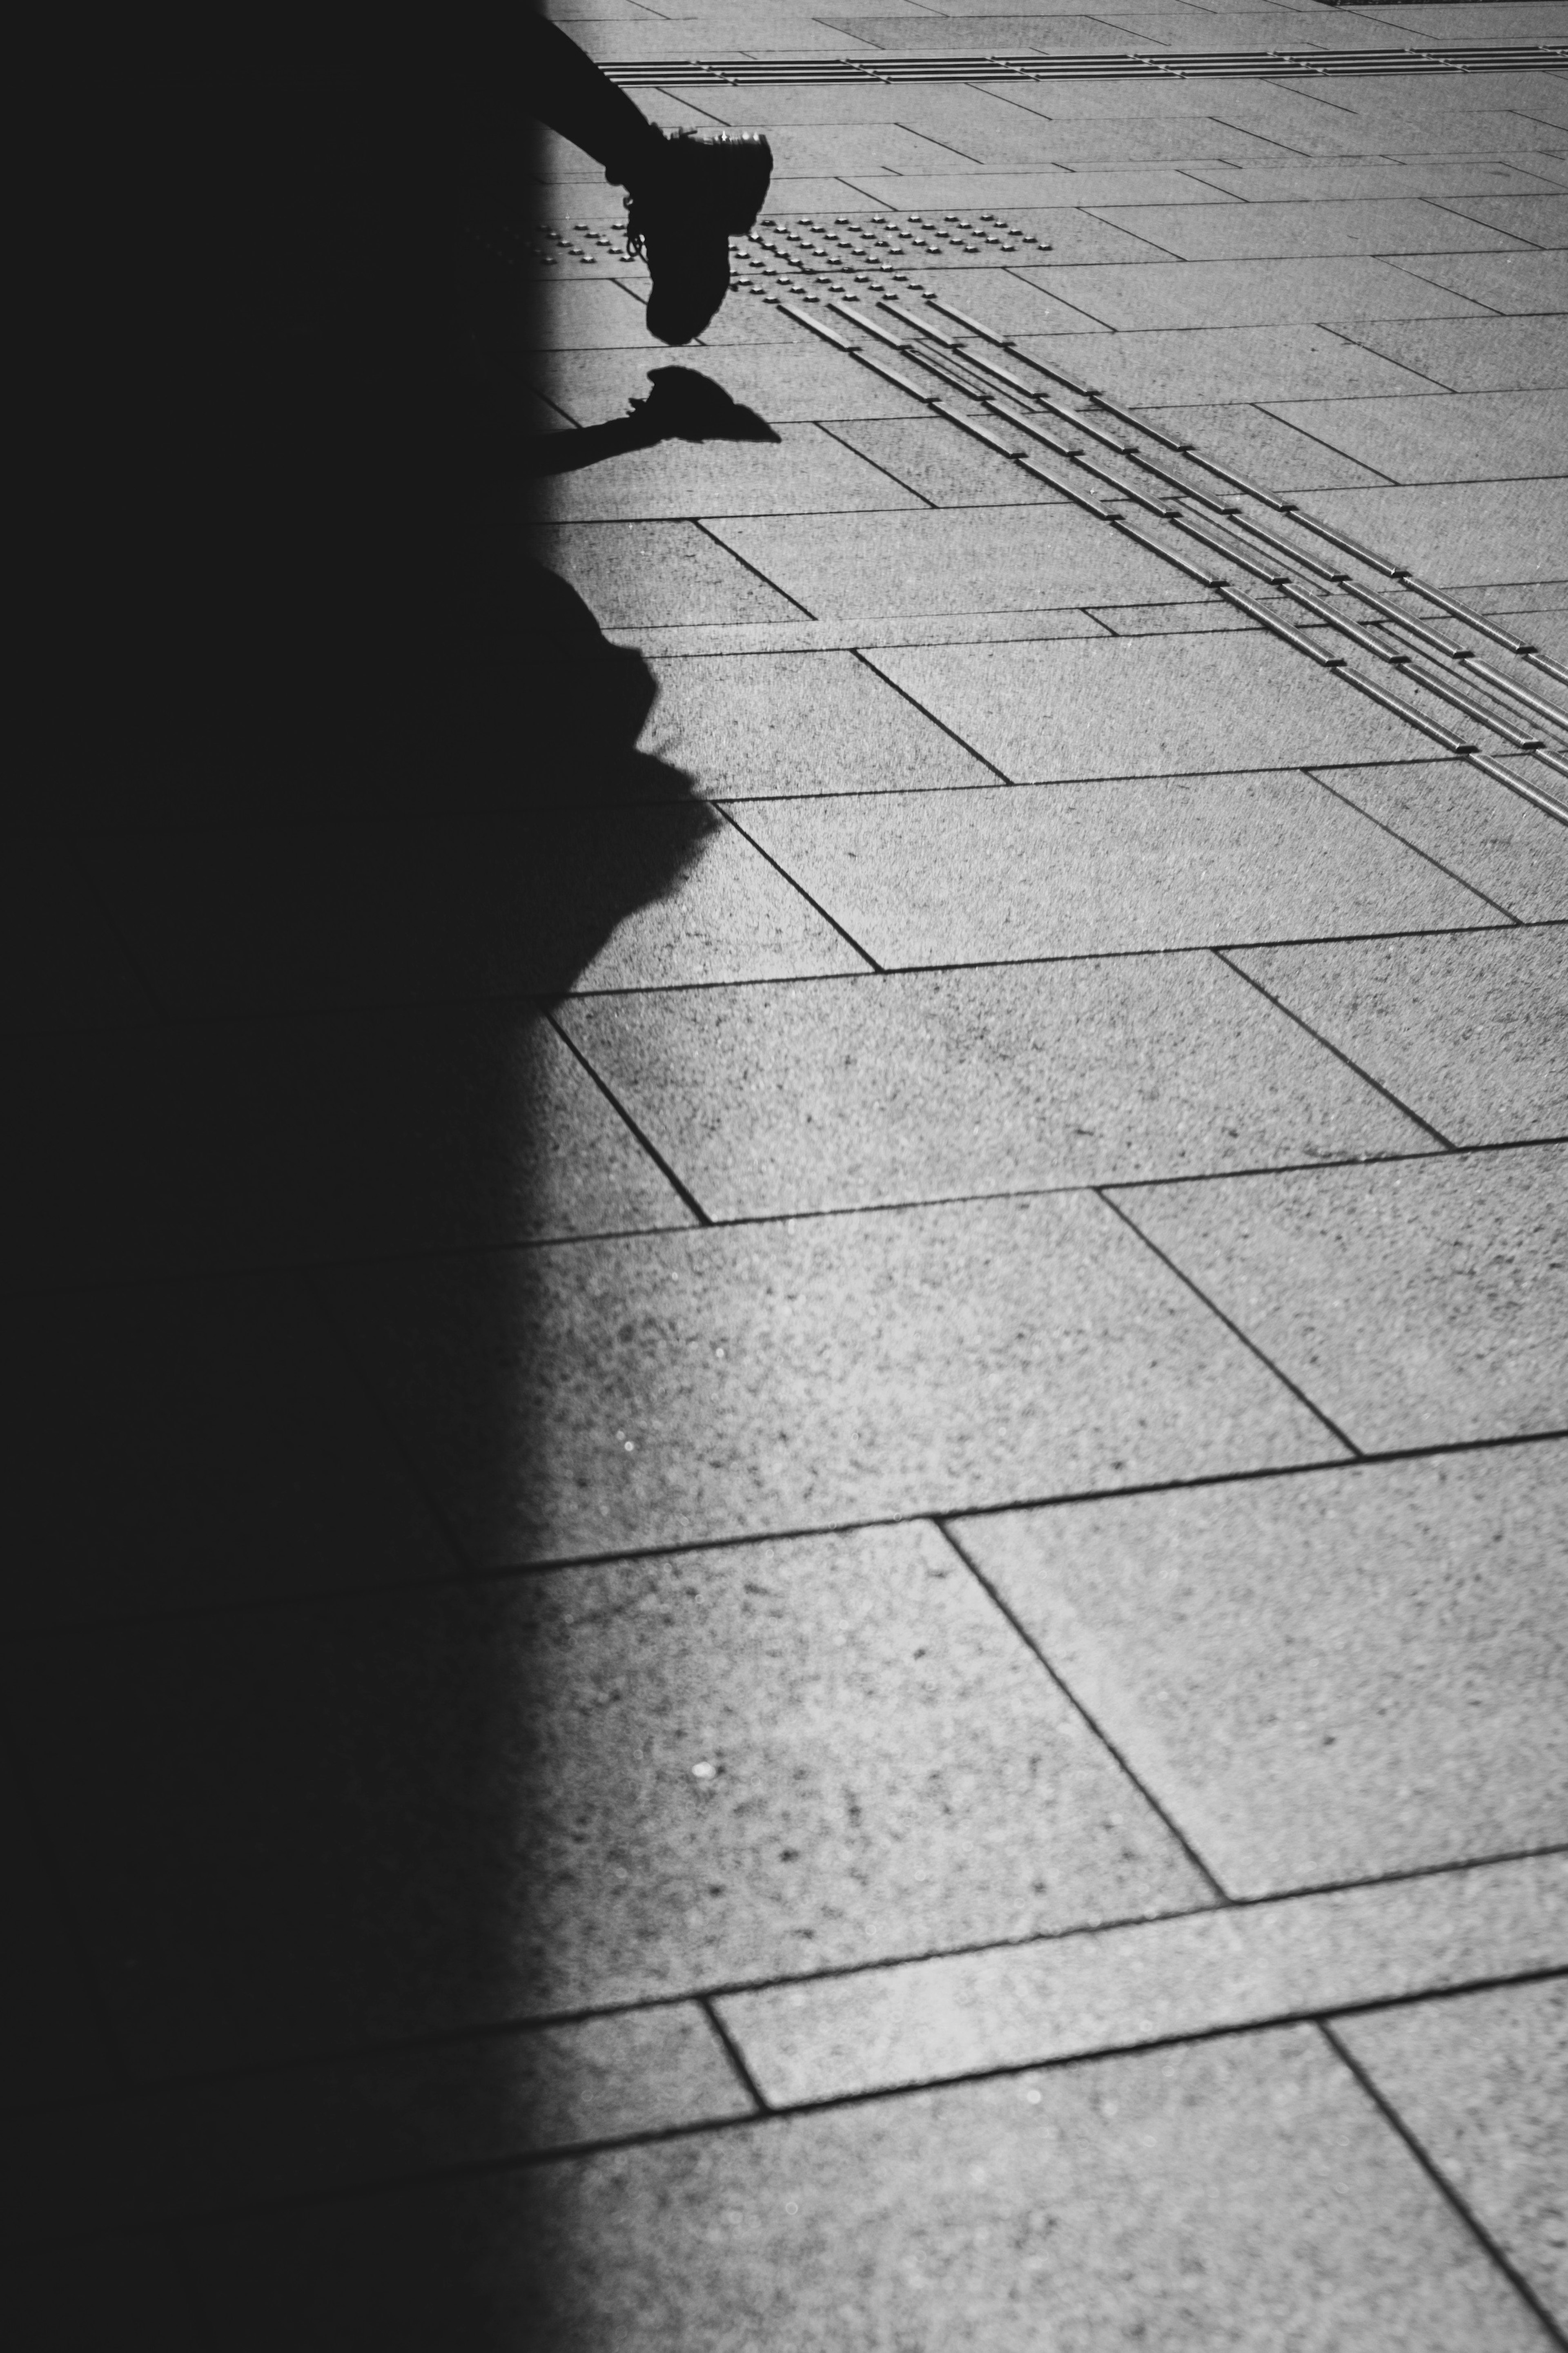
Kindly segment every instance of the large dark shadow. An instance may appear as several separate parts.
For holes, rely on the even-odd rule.
[[[457,269],[462,134],[406,86],[255,84],[243,72],[190,125],[142,109],[165,142],[95,280],[101,311],[72,363],[88,371],[105,321],[121,340],[61,536],[74,585],[61,669],[75,683],[51,765],[16,832],[32,995],[9,1052],[25,1203],[6,1282],[23,1403],[14,1421],[16,1524],[38,1532],[8,1583],[4,1675],[18,1932],[7,1940],[6,2085],[26,2178],[20,2284],[39,2296],[38,2344],[250,2345],[247,2270],[281,2232],[320,2269],[289,2325],[297,2343],[465,2344],[468,2254],[416,2194],[401,2250],[436,2301],[358,2334],[341,2316],[373,2308],[362,2193],[510,2160],[536,2129],[540,2091],[510,2030],[549,2000],[529,1874],[534,1786],[529,1612],[432,1495],[342,1298],[344,1286],[495,1252],[496,1279],[574,1224],[572,1121],[588,1173],[616,1120],[547,1018],[622,923],[678,888],[716,822],[681,771],[640,751],[653,676],[531,552],[507,490],[518,476],[612,459],[665,436],[769,432],[699,380],[667,375],[634,417],[536,441],[487,351],[528,351],[531,290]],[[453,1377],[500,1485],[531,1475],[511,1364]],[[439,1351],[409,1306],[399,1345]],[[521,2308],[493,2341],[533,2342]],[[449,2294],[454,2334],[427,2334]]]

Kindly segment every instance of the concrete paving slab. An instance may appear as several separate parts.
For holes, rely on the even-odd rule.
[[[1137,115],[1097,117],[1088,121],[1065,121],[1017,109],[1013,125],[1004,124],[968,143],[985,166],[1052,163],[1077,171],[1123,171],[1129,166],[1201,160],[1237,165],[1268,162],[1275,151],[1267,140],[1209,117],[1186,116],[1165,121]]]
[[[713,1218],[768,1216],[1427,1148],[1430,1139],[1255,996],[1251,1006],[1216,958],[1194,955],[879,976],[868,982],[603,997],[575,1004],[566,1018],[568,1032],[633,1119]]]
[[[1120,636],[1246,630],[1260,627],[1235,607],[1215,597],[1212,601],[1150,606],[1118,606],[1095,607],[1092,615],[1109,632]]]
[[[1102,625],[1079,607],[1052,607],[1035,613],[923,615],[869,617],[848,615],[783,624],[678,627],[659,631],[626,632],[621,639],[657,659],[734,654],[849,650],[890,646],[964,644],[1072,637],[1100,637],[1107,633]],[[1170,609],[1178,613],[1191,608],[1179,604]]]
[[[154,1017],[153,1001],[68,845],[54,839],[6,841],[0,919],[0,1031],[23,1033],[142,1023]]]
[[[662,661],[657,670],[660,692],[648,733],[662,755],[689,772],[699,793],[744,800],[778,795],[948,788],[993,781],[994,772],[885,681],[873,669],[846,652],[732,656]]]
[[[1568,830],[1489,779],[1458,762],[1321,770],[1324,782],[1523,923],[1568,919]]]
[[[978,646],[878,652],[875,666],[1014,781],[1190,773],[1420,754],[1426,739],[1277,638],[1205,634],[1108,646],[1097,640],[1025,646]]]
[[[1003,611],[1085,605],[1115,599],[1142,600],[1184,593],[1181,575],[1102,522],[1062,503],[931,512],[866,513],[850,534],[837,519],[823,516],[717,521],[711,528],[721,542],[782,590],[795,607],[819,615],[881,616]]]
[[[207,1024],[151,1029],[111,1042],[102,1033],[11,1046],[1,1065],[14,1117],[35,1144],[13,1179],[12,1207],[26,1245],[10,1257],[9,1282],[110,1281],[475,1246],[691,1221],[676,1194],[561,1039],[533,1009],[509,1007],[247,1023],[217,1044]]]
[[[30,1529],[27,1574],[13,1579],[5,1609],[7,1632],[275,1599],[279,1596],[419,1581],[452,1574],[453,1552],[379,1419],[341,1343],[298,1277],[279,1274],[224,1282],[32,1293],[7,1300],[6,1320],[27,1379],[12,1414],[14,1507]]]
[[[1314,516],[1345,531],[1383,555],[1440,585],[1462,587],[1473,583],[1562,579],[1568,572],[1568,480],[1489,481],[1326,491],[1312,497]]]
[[[1338,1450],[1319,1425],[1092,1197],[1058,1195],[595,1243],[331,1278],[332,1294],[392,1415],[476,1556],[492,1564],[575,1556],[969,1506],[1158,1478],[1332,1457]]]
[[[1208,456],[1260,486],[1274,491],[1346,487],[1379,480],[1376,473],[1290,427],[1264,408],[1242,403],[1165,407],[1146,406],[1142,411],[1151,423],[1184,440],[1189,439]]]
[[[539,304],[540,322],[536,349],[554,352],[645,344],[649,341],[644,322],[645,290],[635,293],[614,280],[581,278],[547,281],[546,299]]]
[[[1428,200],[1372,199],[1233,204],[1222,206],[1131,206],[1112,208],[1107,216],[1114,225],[1185,260],[1305,256],[1373,256],[1517,249],[1518,241],[1504,231]]]
[[[917,503],[905,489],[817,425],[785,424],[775,441],[670,441],[536,483],[530,503],[533,512],[559,522],[680,519],[742,513],[789,513],[813,510],[840,513]]]
[[[1344,2021],[1339,2031],[1346,2045],[1459,2195],[1559,2323],[1568,2325],[1568,2226],[1563,2190],[1568,2166],[1568,1978],[1473,1993],[1450,2001],[1423,2003]]]
[[[1404,928],[1468,927],[1494,919],[1483,902],[1363,822],[1346,822],[1298,773],[1111,781],[938,796],[869,796],[750,804],[738,818],[748,832],[881,965],[910,965],[1105,955]],[[1159,649],[1164,639],[1119,640],[1119,650]]]
[[[1088,204],[1114,202],[1118,195],[1145,195],[1163,206],[1221,209],[1215,189],[1173,171],[1160,174],[1152,186],[1137,173],[1081,174],[1048,165],[1032,173],[1001,172],[923,175],[879,183],[866,176],[850,183],[874,194],[878,202],[916,211],[945,212],[984,208],[1048,243],[1058,261],[1152,259],[1159,249],[1149,239],[1079,208]]]
[[[1542,160],[1531,152],[1527,168],[1479,156],[1450,158],[1405,155],[1394,157],[1330,154],[1216,171],[1203,164],[1191,166],[1194,176],[1205,178],[1225,194],[1246,202],[1310,201],[1366,198],[1442,199],[1452,195],[1544,193]]]
[[[1563,1966],[1568,1960],[1568,1863],[1545,1856],[1326,1894],[1257,1903],[983,1951],[970,1951],[721,1997],[717,2008],[770,2106],[785,2106],[1168,2042]]]
[[[785,122],[768,132],[782,178],[846,175],[865,186],[870,175],[886,174],[900,179],[944,174],[976,159],[962,133],[940,140],[893,122],[801,125]]]
[[[1543,928],[1240,951],[1234,961],[1271,995],[1454,1144],[1500,1144],[1568,1134],[1568,927]]]
[[[843,417],[899,416],[921,413],[919,405],[799,329],[797,344],[766,343],[738,345],[717,341],[703,344],[700,368],[741,405],[752,409],[776,428],[789,422],[819,423]],[[554,355],[548,369],[554,400],[574,422],[585,425],[625,413],[631,400],[646,395],[647,364],[657,348],[646,344],[621,352],[584,352]]]
[[[1374,1450],[1506,1438],[1562,1428],[1568,1386],[1568,1238],[1563,1231],[1568,1147],[1553,1145],[1146,1189],[1119,1198],[1134,1223],[1360,1448]]]
[[[1448,206],[1461,216],[1496,228],[1511,237],[1545,248],[1561,248],[1568,244],[1568,195],[1513,195],[1492,197],[1458,197],[1447,199]]]
[[[1568,438],[1568,390],[1463,395],[1447,393],[1388,399],[1280,404],[1278,413],[1289,422],[1402,484],[1463,480],[1493,481],[1511,478],[1551,478],[1558,472]],[[1567,538],[1562,554],[1568,560]]]
[[[1341,323],[1341,331],[1364,346],[1440,385],[1459,392],[1562,387],[1568,384],[1568,336],[1559,317],[1520,317],[1504,319]]]
[[[732,558],[714,538],[689,522],[579,523],[538,533],[537,551],[542,560],[583,596],[603,626],[622,626],[674,621],[760,620],[788,617],[799,608]]]
[[[1021,472],[1005,459],[936,417],[876,420],[840,426],[833,429],[852,448],[923,499],[937,506],[976,506],[1060,503],[1060,495],[1043,481]]]
[[[1381,318],[1442,315],[1473,311],[1477,305],[1462,296],[1416,280],[1386,260],[1353,257],[1285,260],[1170,262],[1157,266],[1100,265],[1055,276],[1049,267],[1030,269],[1029,279],[1113,328],[1192,328],[1321,322],[1346,317]],[[1032,332],[1026,321],[1016,332]]]
[[[1544,2330],[1361,2090],[1310,2031],[1296,2029],[898,2098],[590,2158],[447,2189],[216,2227],[182,2249],[209,2312],[232,2315],[235,2353],[289,2339],[306,2353],[340,2345],[355,2325],[379,2343],[417,2344],[451,2328],[475,2344],[500,2340],[520,2312],[563,2352],[635,2340],[641,2353],[710,2353],[759,2339],[812,2348],[878,2338],[927,2353],[963,2336],[995,2353],[1032,2353],[1048,2329],[1067,2353],[1126,2340],[1264,2353],[1310,2314],[1303,2346],[1371,2346],[1393,2353],[1544,2353]]]
[[[688,799],[650,806],[539,812],[531,818],[348,828],[279,828],[97,845],[106,895],[165,1003],[176,1010],[274,1011],[561,992],[575,985],[613,987],[858,969],[857,955],[745,840]]]
[[[1398,267],[1462,295],[1493,311],[1505,313],[1552,313],[1568,310],[1568,255],[1520,252],[1489,257],[1470,256],[1424,257],[1404,259]]]
[[[1064,270],[1060,276],[1068,292],[1059,298],[1013,269],[991,268],[958,269],[933,269],[927,281],[940,298],[998,334],[1007,335],[1064,332],[1091,332],[1098,322],[1081,308],[1073,308],[1071,290],[1083,270]],[[952,332],[952,322],[927,308],[915,293],[900,289],[902,306],[917,316],[940,325],[945,332]]]
[[[966,1522],[954,1534],[1072,1693],[1232,1895],[1250,1897],[1563,1844],[1568,1823],[1568,1645],[1558,1536],[1568,1490],[1568,1445],[1556,1442],[1176,1491]]]
[[[1022,348],[1121,400],[1137,404],[1285,400],[1394,394],[1427,389],[1418,374],[1331,330],[1310,324],[1131,331],[1091,337],[1065,333],[1017,339]]]

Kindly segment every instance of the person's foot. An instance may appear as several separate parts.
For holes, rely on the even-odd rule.
[[[645,259],[653,281],[646,313],[649,332],[664,343],[683,344],[702,332],[721,307],[730,284],[728,239],[749,233],[768,191],[773,160],[768,140],[758,134],[710,134],[681,132],[660,135],[627,187],[627,236],[632,250]]]

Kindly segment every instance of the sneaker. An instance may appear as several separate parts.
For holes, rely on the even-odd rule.
[[[728,238],[750,232],[770,186],[773,158],[765,136],[678,132],[663,135],[627,191],[628,249],[645,259],[653,281],[646,313],[648,331],[658,339],[671,345],[688,343],[703,331],[721,307],[730,284]]]

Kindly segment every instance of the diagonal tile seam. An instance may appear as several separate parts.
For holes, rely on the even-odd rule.
[[[742,553],[731,547],[708,527],[707,518],[698,518],[690,520],[690,527],[698,532],[706,542],[741,565],[763,586],[793,606],[805,621],[815,621],[821,617],[789,592],[773,581]],[[592,530],[594,526],[576,523],[565,527],[572,531]]]
[[[867,965],[872,974],[881,973],[884,968],[872,955],[775,855],[743,825],[727,802],[713,801],[708,805],[800,896]]]
[[[1347,807],[1357,810],[1386,835],[1414,851],[1447,878],[1502,915],[1508,926],[1521,927],[1525,920],[1488,892],[1447,865],[1431,850],[1416,844],[1392,824],[1363,808],[1332,781],[1333,773],[1308,767],[1302,771]]]
[[[885,1966],[850,1977],[805,1980],[715,2000],[771,2109],[827,2104],[915,2085],[1037,2067],[1568,1972],[1568,1852],[1559,1852],[1327,1894],[1292,1894],[1029,1944]]]
[[[625,1125],[637,1145],[658,1170],[700,1228],[711,1225],[714,1221],[692,1191],[636,1120],[616,1093],[557,1018],[553,1008],[544,1015],[545,1020],[594,1085]]]
[[[1161,1261],[1233,1335],[1315,1418],[1352,1461],[1365,1460],[1363,1451],[1300,1386],[1279,1368],[1245,1329],[1210,1297],[1196,1280],[1145,1233],[1133,1217],[1111,1198],[1110,1187],[1090,1187]]]
[[[1456,1150],[1454,1142],[1360,1064],[1349,1053],[1328,1038],[1232,956],[1220,949],[1215,955],[1227,968],[1250,982],[1270,1005],[1285,1015],[1310,1039],[1395,1109],[1431,1136],[1445,1154]]]
[[[1552,2343],[1568,2347],[1568,2337],[1521,2269],[1476,2212],[1473,2204],[1401,2114],[1395,2103],[1379,2088],[1373,2074],[1352,2051],[1329,2018],[1316,2021],[1318,2031],[1384,2125],[1392,2130],[1545,2329]]]

